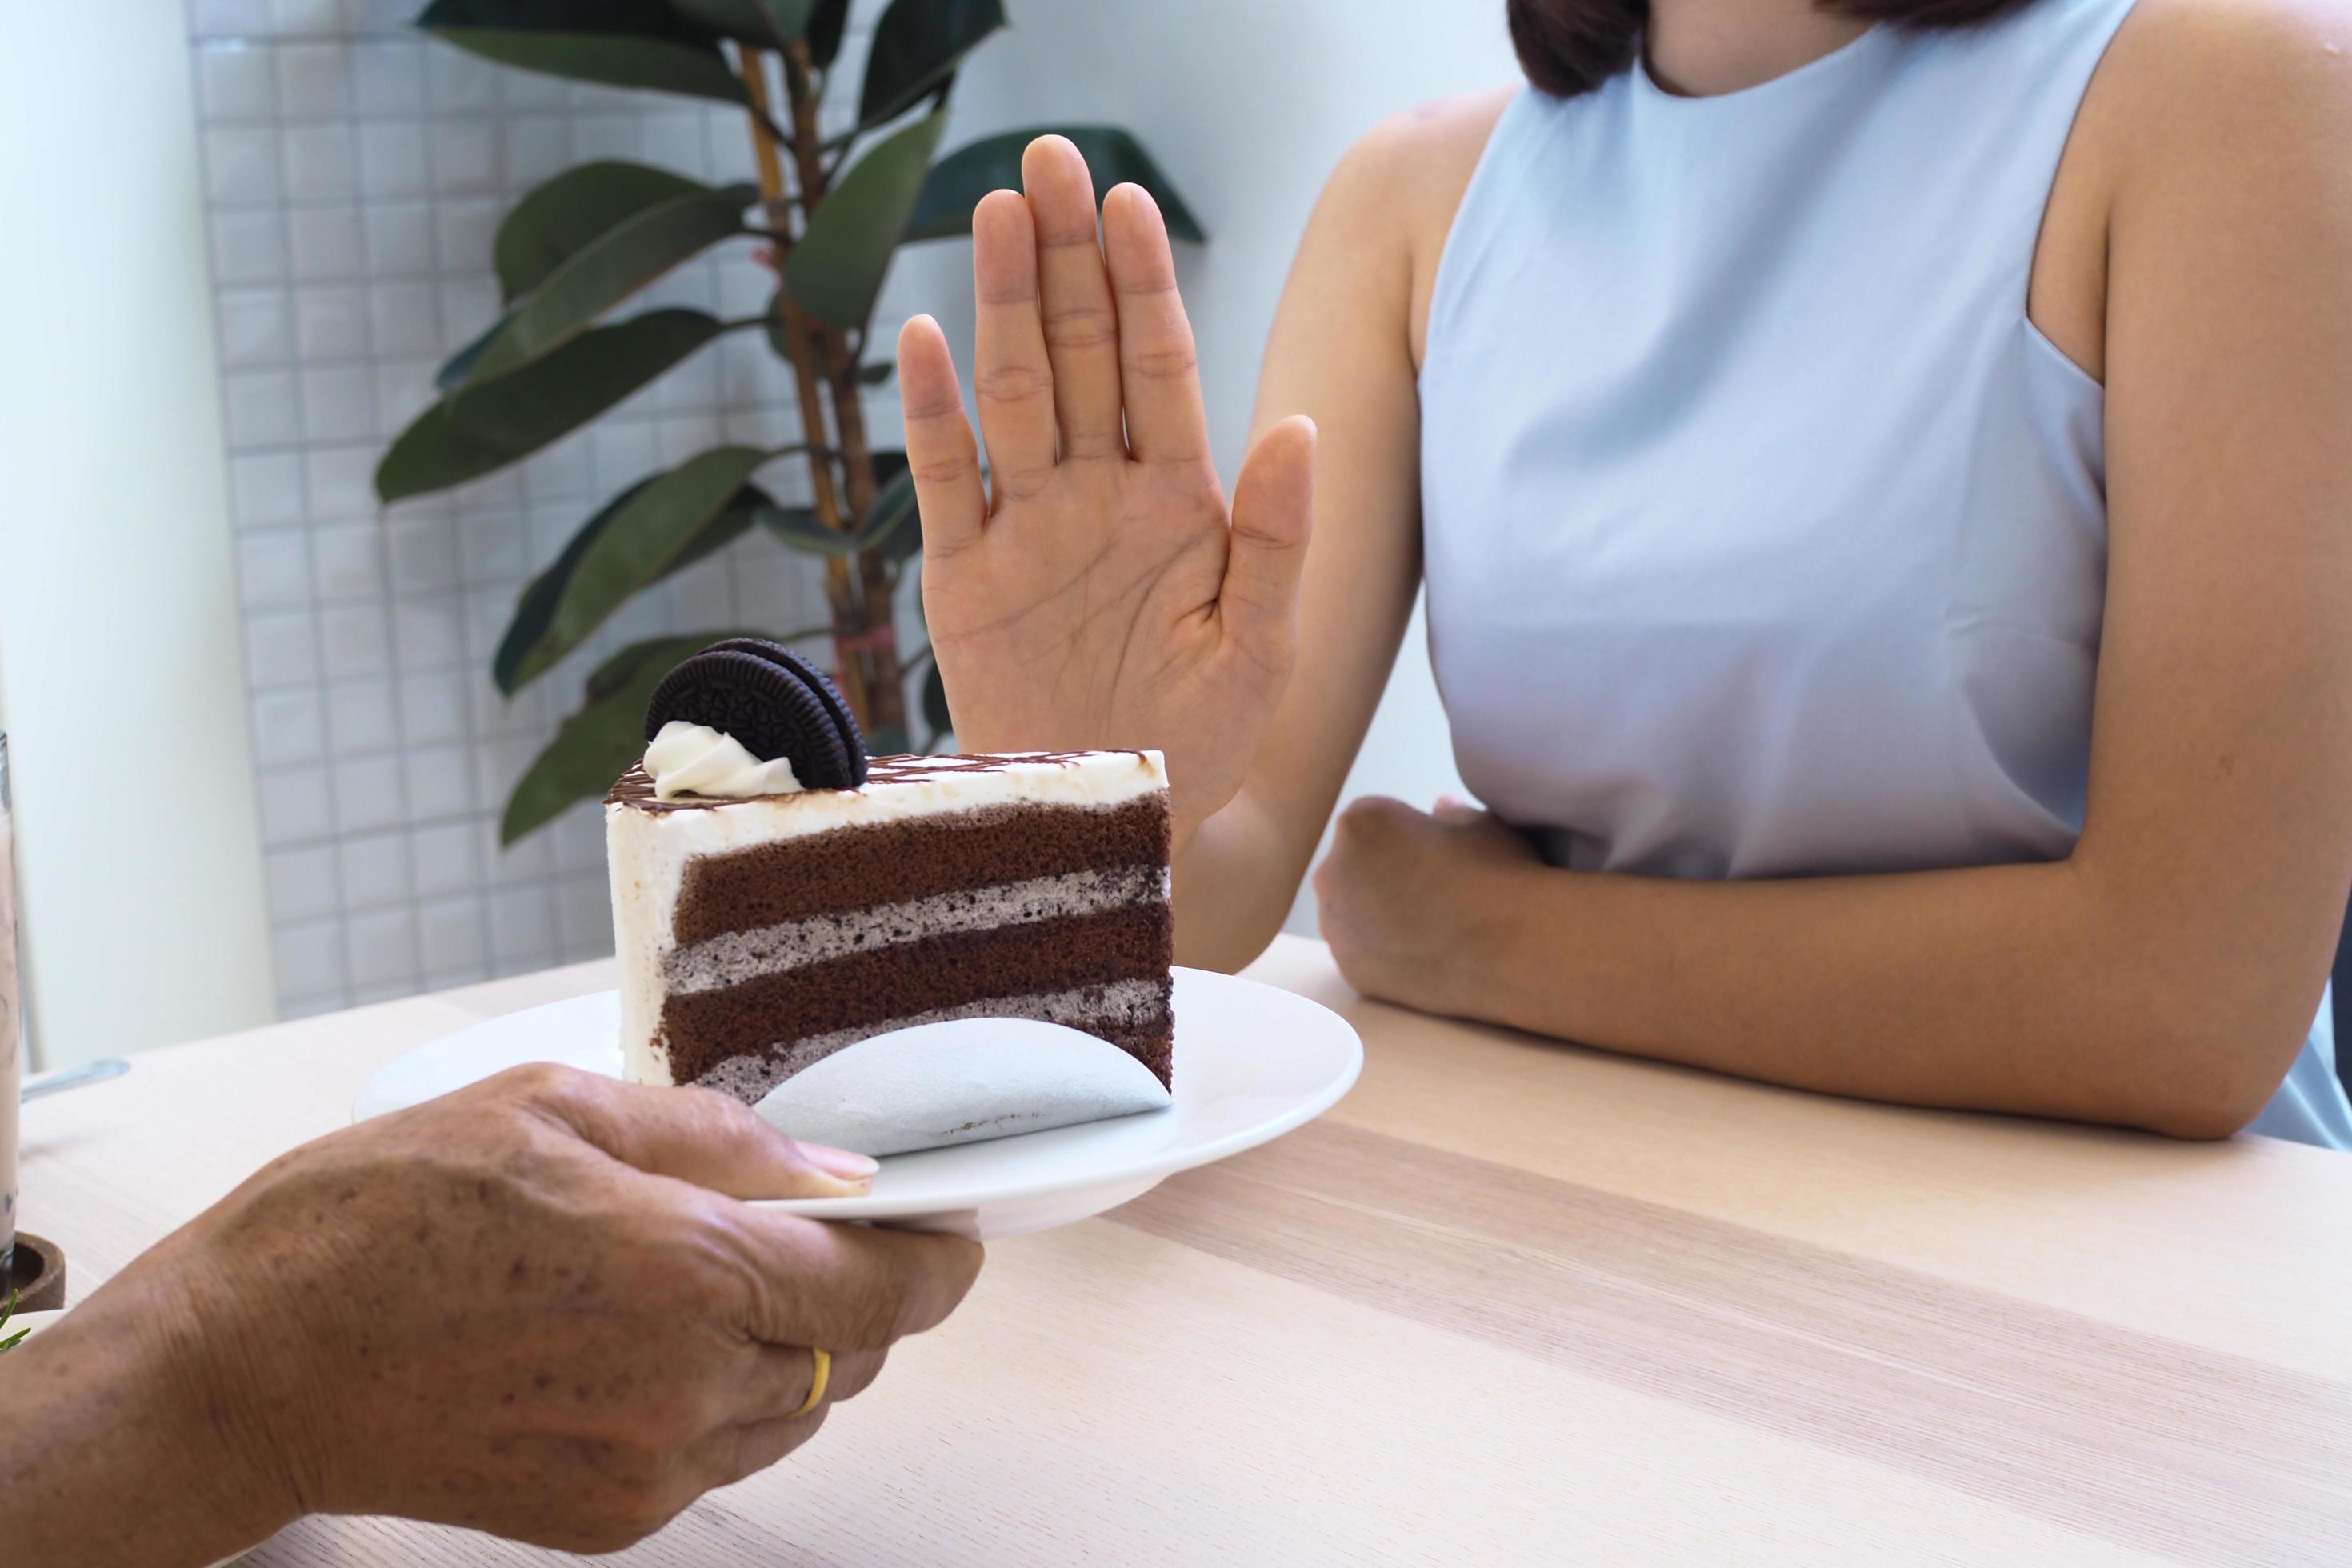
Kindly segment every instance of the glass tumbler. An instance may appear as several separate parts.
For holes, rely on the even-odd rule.
[[[13,816],[9,789],[6,737],[0,731],[0,1304],[5,1304],[7,1282],[13,1276],[13,1255],[16,1231],[18,1165],[17,1146],[23,1058],[19,1005],[15,885],[13,870]]]

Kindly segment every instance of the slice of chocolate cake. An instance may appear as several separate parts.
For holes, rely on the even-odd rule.
[[[755,1103],[784,1079],[853,1041],[911,1024],[987,1016],[1044,1018],[1113,1041],[1172,1085],[1169,823],[1165,773],[1157,752],[882,757],[868,765],[855,726],[822,676],[778,647],[732,643],[695,657],[666,680],[648,717],[647,759],[619,779],[605,804],[620,967],[625,1076],[641,1081],[708,1084]],[[795,679],[814,700],[804,702],[777,678]]]

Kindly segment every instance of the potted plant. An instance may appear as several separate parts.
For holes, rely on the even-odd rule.
[[[949,721],[935,665],[898,637],[895,595],[921,543],[904,453],[871,445],[859,396],[893,374],[868,342],[872,309],[898,246],[969,234],[971,208],[990,189],[1017,184],[1020,152],[1034,136],[1055,131],[1076,142],[1103,188],[1129,180],[1151,190],[1177,237],[1203,237],[1187,207],[1130,134],[1102,125],[1044,126],[993,135],[940,156],[946,107],[961,61],[1005,22],[1000,0],[890,0],[877,18],[854,126],[830,136],[820,133],[817,107],[849,20],[850,0],[434,0],[416,23],[435,37],[506,65],[583,80],[680,94],[740,106],[753,146],[757,182],[714,186],[638,163],[597,161],[556,175],[520,199],[498,233],[493,259],[505,306],[499,321],[439,370],[439,397],[394,440],[377,468],[377,493],[387,502],[456,487],[513,463],[580,428],[687,358],[733,332],[756,332],[789,364],[797,395],[801,438],[780,447],[721,445],[638,480],[605,501],[521,593],[492,666],[494,680],[509,695],[546,675],[638,593],[757,528],[824,563],[830,625],[801,631],[748,628],[780,639],[828,636],[842,692],[879,752],[933,744]],[[686,653],[746,628],[722,627],[630,644],[588,672],[582,702],[518,784],[503,813],[502,839],[509,843],[605,787],[641,749],[640,718],[654,682]],[[637,290],[716,244],[754,235],[776,283],[765,311],[731,321],[695,310],[660,309],[609,319]],[[769,464],[804,464],[811,504],[785,505],[759,482]]]

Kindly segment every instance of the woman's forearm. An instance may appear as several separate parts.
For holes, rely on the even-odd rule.
[[[1458,1010],[1545,1034],[1802,1088],[1898,1102],[2021,1112],[2134,1125],[2182,1136],[2221,1136],[2241,1127],[2264,1103],[2301,1044],[2319,987],[2275,986],[2271,1003],[2248,1008],[2157,911],[2132,908],[2084,868],[2065,862],[1865,877],[1719,884],[1570,873],[1531,863],[1474,868],[1454,911],[1464,935],[1452,984]]]
[[[1204,823],[1178,849],[1173,868],[1177,960],[1185,965],[1231,973],[1249,964],[1268,946],[1286,918],[1313,845],[1302,856],[1275,818],[1260,808],[1246,789]]]

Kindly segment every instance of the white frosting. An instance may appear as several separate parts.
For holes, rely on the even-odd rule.
[[[656,797],[667,800],[688,795],[709,798],[739,798],[802,793],[803,789],[787,757],[761,762],[732,736],[708,726],[675,720],[666,722],[645,753],[644,767],[653,780]]]
[[[621,997],[624,1076],[633,1081],[670,1082],[665,1046],[653,1037],[664,992],[663,960],[671,947],[675,906],[690,860],[807,834],[1017,803],[1109,806],[1166,790],[1167,778],[1160,752],[1104,752],[1061,755],[1006,756],[984,770],[957,770],[950,758],[935,773],[913,764],[877,777],[857,790],[824,790],[740,799],[705,807],[653,811],[615,802],[605,807]]]

